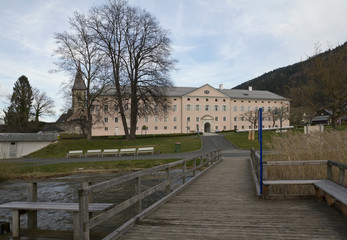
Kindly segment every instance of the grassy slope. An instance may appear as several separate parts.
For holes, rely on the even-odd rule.
[[[90,141],[83,139],[60,139],[57,143],[49,145],[49,146],[29,155],[29,157],[36,158],[58,158],[65,157],[70,150],[85,150],[83,151],[94,149],[111,149],[118,148],[135,147],[154,146],[155,153],[173,153],[175,150],[175,143],[180,141],[181,145],[181,152],[186,152],[198,150],[201,148],[201,139],[196,136],[186,136],[184,137],[168,137],[146,138],[141,138],[134,141],[129,141],[117,139],[94,139]]]

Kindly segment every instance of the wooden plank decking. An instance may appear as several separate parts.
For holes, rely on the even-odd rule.
[[[340,212],[326,206],[325,202],[312,199],[302,200],[265,200],[257,199],[249,171],[249,160],[244,158],[223,158],[222,162],[205,174],[188,188],[176,196],[148,217],[140,221],[137,225],[124,235],[120,239],[180,239],[258,239],[347,239],[347,220]]]

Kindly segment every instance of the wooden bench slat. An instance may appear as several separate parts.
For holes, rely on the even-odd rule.
[[[321,180],[264,180],[263,183],[265,185],[304,185],[315,184],[313,183],[317,182]]]
[[[21,210],[47,210],[66,211],[70,211],[74,212],[79,211],[79,207],[78,203],[72,203],[50,202],[9,202],[11,203],[7,203],[0,205],[0,208],[14,209]],[[89,211],[91,212],[95,212],[102,211],[112,206],[113,206],[113,204],[107,203],[90,203],[89,205],[88,203]]]
[[[323,191],[327,193],[342,203],[346,205],[347,205],[347,188],[344,187],[329,180],[322,180],[313,184],[319,188]]]

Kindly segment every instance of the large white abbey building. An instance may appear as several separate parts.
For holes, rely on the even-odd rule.
[[[160,116],[150,116],[139,118],[137,123],[136,134],[160,134],[181,133],[194,132],[198,131],[203,132],[216,132],[232,130],[245,130],[257,128],[251,122],[247,113],[263,108],[264,113],[263,118],[263,128],[270,128],[289,127],[289,118],[275,119],[269,113],[275,109],[284,109],[288,114],[290,104],[289,99],[283,97],[267,91],[259,91],[250,89],[246,90],[224,89],[221,84],[218,89],[206,84],[198,88],[192,87],[173,87],[168,89],[166,97],[170,103],[171,106],[165,114]],[[101,121],[93,125],[92,136],[118,135],[124,135],[123,126],[120,115],[117,110],[119,108],[111,103],[116,101],[114,101],[110,101],[105,105],[94,108],[101,112]],[[114,95],[112,91],[107,91],[107,93],[99,97],[106,99],[114,99]]]

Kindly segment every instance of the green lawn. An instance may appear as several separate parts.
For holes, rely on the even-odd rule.
[[[74,150],[83,150],[85,153],[87,150],[98,149],[108,149],[134,147],[154,146],[155,153],[175,153],[175,143],[180,141],[181,145],[180,149],[182,153],[183,152],[188,152],[198,150],[201,148],[201,139],[196,136],[181,136],[179,137],[163,137],[141,138],[137,139],[133,141],[129,141],[122,139],[104,139],[96,138],[90,141],[83,139],[61,139],[56,143],[48,146],[36,152],[29,155],[29,157],[36,158],[58,158],[65,157],[69,151]]]
[[[111,161],[85,162],[72,163],[52,164],[47,165],[27,166],[24,164],[16,164],[16,169],[13,168],[11,175],[7,178],[24,178],[47,177],[73,174],[81,172],[90,171],[96,172],[99,171],[131,171],[154,167],[155,166],[173,162],[179,159],[167,159],[159,160],[147,159],[145,160],[133,160]]]
[[[255,135],[254,140],[249,140],[248,137],[249,132],[240,132],[236,133],[232,132],[231,133],[225,134],[226,139],[227,139],[236,146],[242,149],[249,149],[253,147],[256,149],[260,149],[260,145],[258,141],[258,132],[255,132]],[[271,141],[271,137],[276,134],[276,135],[278,134],[273,131],[263,131],[263,149],[266,149],[266,143],[270,142]]]

